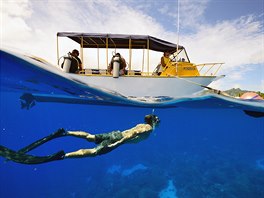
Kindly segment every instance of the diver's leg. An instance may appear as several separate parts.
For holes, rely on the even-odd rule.
[[[62,128],[60,129],[59,129],[55,132],[50,135],[38,140],[27,146],[19,150],[18,152],[22,153],[26,153],[43,144],[51,140],[59,137],[66,136],[67,134],[67,132]]]
[[[67,153],[66,153],[64,157],[67,158],[76,158],[89,157],[93,157],[99,155],[105,154],[110,152],[116,148],[124,142],[121,141],[122,137],[122,134],[119,132],[114,132],[110,133],[94,135],[88,134],[90,135],[91,135],[96,144],[98,144],[95,148],[89,149],[81,149],[73,152]],[[109,140],[109,134],[113,136],[113,135],[118,136],[118,139],[116,139],[116,142],[111,142],[113,141]],[[78,135],[82,136],[83,134],[83,136],[87,135],[87,133],[81,133]],[[78,133],[71,133],[75,135]],[[87,136],[86,139],[88,139]]]
[[[94,147],[93,149],[81,149],[73,152],[67,153],[65,154],[64,158],[76,158],[89,157],[93,157],[97,155],[97,151]]]
[[[40,157],[36,156],[28,155],[24,153],[14,151],[10,149],[0,145],[0,156],[4,157],[15,162],[25,164],[39,164],[57,160],[61,160],[64,159],[65,153],[64,151],[60,151],[52,155]]]
[[[116,148],[120,145],[122,144],[122,143],[111,146],[111,142],[108,141],[110,140],[105,140],[100,143],[94,148],[90,149],[81,149],[73,152],[67,153],[65,154],[65,158],[76,158],[89,157],[93,157],[99,155],[105,154],[110,152]]]
[[[85,139],[91,142],[94,142],[95,140],[95,135],[93,135],[89,133],[82,131],[67,131],[67,135],[81,138]]]
[[[111,131],[113,132],[99,134],[93,135],[89,133],[82,131],[68,131],[65,133],[69,136],[72,136],[81,138],[85,139],[90,142],[96,142],[94,143],[98,144],[107,139],[110,139],[114,134],[114,137],[116,133],[120,134],[120,131]]]

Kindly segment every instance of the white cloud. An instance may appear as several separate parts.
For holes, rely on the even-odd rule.
[[[199,27],[199,25],[203,19],[203,15],[206,9],[209,2],[209,0],[198,0],[200,1],[192,0],[183,0],[185,1],[180,1],[180,24],[182,25],[193,29]]]
[[[32,10],[30,8],[30,4],[28,0],[20,0],[18,1],[6,0],[1,2],[1,8],[2,13],[7,13],[12,17],[30,17],[32,13]]]
[[[166,3],[165,4],[162,0],[160,8],[158,10],[159,13],[166,16],[170,22],[176,26],[178,18],[178,11],[179,11],[180,27],[182,29],[186,28],[192,30],[198,28],[202,20],[203,22],[203,15],[206,9],[209,2],[209,0],[198,0],[200,1],[194,0],[184,0],[179,2],[179,9],[178,8],[178,1],[176,0],[174,1],[166,1]]]
[[[2,31],[2,43],[6,46],[16,47],[22,51],[26,51],[33,54],[49,59],[49,61],[55,62],[55,55],[56,51],[55,47],[56,43],[56,33],[60,31],[90,32],[109,33],[122,33],[159,35],[163,30],[162,26],[156,23],[154,19],[143,13],[126,6],[117,1],[107,1],[99,0],[95,1],[91,0],[75,2],[74,0],[62,1],[48,1],[39,1],[23,2],[24,11],[23,12],[32,14],[23,15],[19,15],[19,17],[13,17],[13,11],[8,8],[3,16],[4,20],[1,26],[4,27]],[[20,3],[14,2],[9,6],[3,3],[5,7],[10,7]],[[24,5],[26,2],[28,6]]]
[[[161,14],[166,15],[170,12],[169,11],[170,6],[167,4],[164,5],[157,10],[161,13]]]
[[[26,23],[24,19],[26,18],[30,18],[32,11],[30,7],[29,3],[27,0],[23,0],[16,2],[8,0],[4,2],[1,2],[1,20],[0,25],[2,30],[1,31],[1,43],[9,43],[13,45],[22,40],[25,39],[29,40],[31,36],[31,33],[32,29]]]
[[[215,60],[220,61],[225,61],[229,67],[247,64],[258,64],[264,62],[263,50],[263,34],[261,31],[261,21],[254,21],[251,15],[247,17],[242,17],[233,21],[227,21],[219,22],[218,24],[209,26],[210,25],[202,25],[198,30],[198,32],[190,36],[184,37],[184,35],[182,41],[192,48],[193,52],[191,52],[195,60],[201,61],[201,59],[211,61]]]
[[[247,78],[248,72],[254,69],[254,65],[264,64],[264,39],[262,22],[256,17],[250,15],[248,16],[244,16],[231,21],[221,21],[214,25],[201,25],[197,32],[191,35],[183,36],[181,38],[182,43],[184,43],[188,50],[191,61],[199,63],[206,62],[223,62],[225,63],[220,71],[220,73],[228,75],[225,79],[221,80],[223,84],[222,86],[225,87],[227,81],[231,88],[234,84]],[[257,83],[255,79],[247,82],[247,84]],[[253,87],[260,89],[260,78],[258,84]],[[221,88],[221,83],[217,85]],[[246,83],[239,83],[245,85]],[[255,72],[261,72],[260,70]]]

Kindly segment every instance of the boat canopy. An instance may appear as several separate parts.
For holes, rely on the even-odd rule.
[[[163,52],[168,51],[172,53],[176,51],[177,47],[177,45],[173,43],[163,40],[147,35],[137,35],[115,34],[109,34],[87,33],[65,32],[58,32],[57,35],[59,37],[67,37],[75,41],[80,44],[82,48],[120,48],[129,49],[127,48],[136,49],[148,49],[160,52]],[[184,47],[179,45],[177,49],[184,49]]]

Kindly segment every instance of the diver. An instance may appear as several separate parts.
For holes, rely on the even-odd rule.
[[[93,135],[89,133],[82,131],[67,131],[63,128],[58,130],[50,135],[43,138],[17,151],[14,151],[1,145],[0,146],[0,156],[4,157],[9,160],[19,163],[26,164],[37,164],[44,163],[56,160],[60,160],[68,158],[72,158],[93,157],[99,155],[105,154],[110,152],[121,145],[127,143],[136,143],[149,137],[151,133],[160,122],[160,120],[157,116],[153,114],[145,115],[145,124],[139,124],[132,128],[124,131],[115,131],[107,133]],[[96,145],[96,147],[89,149],[82,149],[72,152],[66,153],[62,150],[54,154],[46,156],[35,156],[27,154],[26,153],[53,139],[64,136],[72,136],[85,139],[90,142],[94,142]]]

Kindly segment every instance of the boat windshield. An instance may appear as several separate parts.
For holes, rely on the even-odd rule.
[[[170,57],[173,62],[190,62],[189,58],[186,52],[185,48],[181,49],[180,49],[176,52],[171,55],[171,57]]]

